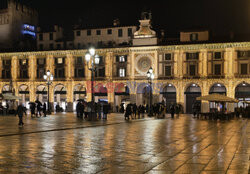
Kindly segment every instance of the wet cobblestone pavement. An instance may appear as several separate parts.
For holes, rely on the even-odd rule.
[[[71,114],[66,115],[59,115],[33,119],[29,118],[24,119],[25,126],[22,128],[17,127],[18,118],[9,116],[4,117],[0,117],[0,173],[77,173],[98,173],[103,174],[110,173],[114,174],[119,173],[145,173],[149,174],[186,173],[194,174],[198,173],[207,174],[235,173],[245,174],[249,173],[250,135],[250,126],[247,119],[236,119],[228,121],[221,121],[201,120],[195,119],[188,115],[182,115],[178,118],[170,119],[172,118],[160,119],[148,118],[139,120],[125,121],[121,115],[110,115],[107,121],[99,121],[91,122],[77,119]]]

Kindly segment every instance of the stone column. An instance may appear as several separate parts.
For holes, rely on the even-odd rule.
[[[235,98],[235,92],[233,82],[232,80],[229,80],[227,90],[227,96],[233,98]],[[228,103],[227,106],[228,106],[227,109],[229,112],[234,112],[234,103]]]
[[[2,79],[2,75],[3,63],[3,59],[4,58],[0,57],[0,76]]]
[[[203,81],[202,86],[202,87],[201,91],[202,89],[201,93],[202,91],[202,96],[208,95],[209,93],[209,86],[207,81]],[[209,102],[207,101],[202,100],[201,103],[201,111],[202,113],[209,112]]]
[[[208,55],[207,50],[201,50],[200,56],[201,54],[200,60],[199,60],[201,64],[199,65],[202,65],[198,68],[201,70],[201,75],[200,73],[201,77],[205,78],[206,76],[207,78],[208,72]]]
[[[13,56],[11,62],[11,76],[13,81],[16,81],[18,77],[18,72],[19,68],[18,67],[18,60],[17,56]]]
[[[65,60],[66,65],[65,70],[66,68],[66,74],[65,72],[66,80],[72,80],[73,76],[74,67],[73,60],[73,56],[68,54],[66,57],[66,62]]]
[[[114,110],[115,109],[114,105],[115,97],[114,92],[108,92],[108,103],[110,104],[111,108],[111,110]]]
[[[29,77],[31,82],[34,82],[36,77],[36,71],[37,67],[36,58],[35,56],[29,56]]]
[[[179,78],[183,78],[183,74],[184,75],[186,71],[186,67],[184,62],[185,58],[184,60],[185,54],[183,51],[180,51],[178,61],[178,70]]]
[[[52,85],[50,85],[49,89],[50,88],[48,92],[49,92],[49,99],[50,103],[49,103],[51,107],[51,112],[53,112],[55,110],[54,105],[54,87],[55,87],[52,83]]]
[[[49,70],[53,75],[54,77],[54,57],[51,55],[47,55],[46,60],[46,71]]]
[[[176,101],[177,103],[182,105],[184,109],[184,114],[186,111],[185,100],[185,96],[184,92],[185,86],[182,85],[184,85],[182,81],[178,81],[177,83],[176,90]]]
[[[35,86],[32,82],[29,86],[30,96],[30,100],[31,102],[35,102],[36,100],[36,84]]]
[[[179,67],[178,67],[180,63],[179,58],[179,51],[177,50],[175,50],[174,55],[174,65],[173,70],[174,68],[173,74],[174,72],[173,76],[179,78],[180,74],[179,69]]]
[[[68,82],[67,87],[67,112],[73,112],[73,87],[72,82]]]

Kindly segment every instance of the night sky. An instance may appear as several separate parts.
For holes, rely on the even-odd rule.
[[[41,26],[49,24],[58,24],[70,27],[71,25],[80,21],[86,25],[93,26],[103,26],[112,24],[113,19],[118,18],[120,19],[122,25],[138,25],[138,21],[141,11],[145,9],[149,9],[152,11],[153,21],[153,28],[164,28],[169,33],[184,29],[196,29],[205,28],[215,33],[220,34],[226,33],[232,31],[236,33],[248,33],[250,30],[250,0],[167,0],[147,2],[141,1],[135,1],[131,2],[127,1],[119,1],[113,2],[101,1],[101,2],[93,0],[92,1],[74,0],[63,1],[59,0],[41,0],[43,1],[30,2],[38,9],[40,16],[40,24]]]

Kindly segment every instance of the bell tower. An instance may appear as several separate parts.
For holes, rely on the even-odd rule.
[[[141,19],[139,20],[140,24],[140,26],[139,30],[134,33],[133,41],[133,45],[135,46],[150,45],[157,45],[158,41],[156,36],[156,32],[151,29],[151,24],[152,16],[151,12],[149,12],[145,11],[141,13]]]

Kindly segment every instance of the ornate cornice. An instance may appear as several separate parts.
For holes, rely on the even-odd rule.
[[[250,42],[237,42],[233,43],[220,43],[204,44],[200,44],[180,45],[158,46],[150,46],[134,47],[118,48],[114,48],[96,49],[97,54],[103,54],[111,52],[116,53],[122,53],[137,52],[141,52],[160,51],[158,52],[165,51],[172,51],[179,50],[188,51],[205,49],[209,50],[220,49],[224,49],[233,48],[237,49],[244,48],[249,48],[250,50]],[[45,56],[49,55],[56,56],[64,56],[68,54],[77,55],[85,55],[85,54],[87,50],[86,49],[82,49],[80,50],[65,50],[45,51],[24,52],[3,53],[0,53],[0,57],[11,57],[16,56],[19,58],[31,56]]]

